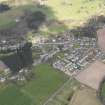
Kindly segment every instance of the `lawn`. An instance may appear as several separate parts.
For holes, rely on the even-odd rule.
[[[4,89],[0,89],[1,90],[0,93],[0,105],[42,105],[56,90],[63,85],[63,84],[68,78],[65,74],[52,68],[49,64],[42,64],[38,66],[33,68],[33,70],[35,74],[35,78],[29,82],[23,87],[21,88],[17,88],[19,87],[12,85],[11,87],[11,85]]]

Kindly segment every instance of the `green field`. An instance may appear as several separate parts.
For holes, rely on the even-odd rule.
[[[104,104],[105,100],[105,83],[104,81],[101,85],[100,90],[100,94],[99,92],[101,99],[101,100]]]
[[[4,89],[5,90],[0,91],[0,105],[31,105],[31,99],[20,91],[17,87],[13,86],[10,86]]]
[[[78,20],[85,19],[91,16],[92,15],[97,14],[95,13],[102,11],[100,10],[104,10],[104,0],[48,0],[48,6],[52,7],[53,11],[55,11],[56,15],[58,18],[59,19],[61,20],[74,19],[72,20],[76,19]]]
[[[79,89],[80,85],[75,79],[69,79],[65,84],[61,90],[51,99],[53,100],[51,100],[46,104],[49,105],[69,105],[70,102],[72,98],[74,93],[75,93],[75,91]]]
[[[33,6],[32,0],[28,1],[30,0],[21,0],[24,2],[16,1],[21,6],[17,6],[17,7],[12,9],[12,12],[11,10],[7,12],[3,13],[0,14],[0,27],[11,26],[15,25],[14,20],[17,16],[21,16],[20,15],[24,9],[40,10],[46,13],[47,14],[47,18],[50,19],[54,19],[58,20],[63,21],[65,25],[66,25],[70,28],[72,27],[81,25],[81,23],[85,22],[87,19],[94,15],[99,15],[103,14],[104,16],[105,12],[105,5],[104,0],[47,0],[47,2],[45,2],[45,7],[47,8],[39,8],[34,5]],[[65,27],[64,26],[59,28],[55,27],[57,28],[51,27],[50,30],[53,31],[61,31],[61,29],[65,29]],[[15,2],[12,3],[13,4],[15,5]],[[22,2],[22,6],[21,4]],[[69,23],[68,21],[69,19]],[[11,2],[10,4],[11,5]]]
[[[62,20],[73,19],[81,20],[82,19],[86,19],[88,16],[93,15],[102,11],[104,11],[105,13],[104,8],[105,10],[104,5],[105,5],[104,0],[47,0],[47,2],[45,2],[45,5],[51,8],[54,13],[55,11],[55,15],[56,15],[58,19]],[[18,4],[23,6],[26,5],[24,6],[28,5],[32,5],[32,0],[22,0],[20,1],[13,1],[13,4],[11,1],[10,5],[12,4],[16,5],[14,4],[18,2]],[[6,0],[8,1],[10,0]]]
[[[23,11],[22,10],[18,8],[19,9],[16,8],[14,8],[6,12],[2,13],[0,13],[0,28],[5,28],[12,27],[16,25],[15,19],[23,14]]]
[[[46,64],[42,64],[38,66],[34,68],[33,69],[34,73],[35,71],[35,78],[29,82],[23,87],[21,88],[17,86],[13,85],[6,86],[4,89],[0,88],[0,105],[42,105],[56,90],[63,85],[63,84],[68,78],[65,74],[59,71],[53,69],[50,65]]]
[[[102,88],[101,93],[104,98],[105,98],[105,82],[102,86]]]

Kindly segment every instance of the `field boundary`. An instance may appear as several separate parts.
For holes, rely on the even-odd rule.
[[[72,77],[70,77],[59,89],[58,88],[56,92],[55,90],[55,93],[51,95],[48,99],[43,105],[46,105],[58,94],[65,86],[67,84],[74,78]]]

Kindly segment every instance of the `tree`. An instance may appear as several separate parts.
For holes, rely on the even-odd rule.
[[[33,62],[32,56],[31,45],[33,44],[29,43],[27,43],[23,46],[19,46],[21,47],[18,49],[17,48],[17,52],[10,55],[8,55],[2,58],[1,60],[10,68],[13,73],[17,72],[23,68],[31,66]]]
[[[17,50],[17,54],[22,62],[23,67],[27,67],[31,65],[33,61],[32,58],[32,53],[31,48],[32,44],[31,43],[27,43],[22,47],[21,47]]]
[[[0,4],[0,12],[4,12],[11,9],[8,5],[4,4]]]
[[[26,12],[25,16],[28,28],[38,30],[39,26],[43,24],[44,23],[46,19],[46,15],[40,11],[35,11],[37,12]]]

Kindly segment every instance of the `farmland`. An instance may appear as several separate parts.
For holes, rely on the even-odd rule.
[[[16,15],[19,16],[18,14],[21,14],[24,9],[40,10],[46,13],[48,17],[47,18],[52,20],[54,19],[64,22],[64,24],[68,26],[70,28],[72,28],[76,26],[80,25],[92,16],[102,15],[100,14],[104,15],[105,11],[104,12],[105,7],[104,0],[77,0],[79,1],[75,0],[71,1],[67,0],[56,0],[50,1],[52,0],[47,0],[45,3],[45,7],[48,7],[46,8],[42,8],[36,7],[32,1],[30,0],[31,1],[25,0],[20,0],[23,2],[18,1],[11,3],[10,2],[10,6],[12,3],[12,6],[15,5],[18,7],[13,7],[12,10],[9,11],[5,13],[1,14],[0,15],[0,26],[4,27],[6,24],[7,26],[12,24],[12,26],[16,23],[12,22],[14,21],[14,17],[16,17]],[[54,31],[54,26],[53,29]],[[63,28],[65,29],[64,26]],[[19,5],[16,5],[17,4]],[[15,13],[15,16],[14,15]]]
[[[46,105],[66,105],[64,104],[69,105],[70,102],[72,98],[74,93],[75,93],[75,91],[79,89],[80,85],[75,79],[69,79],[62,88],[58,91],[54,97],[52,97],[52,100],[49,100]]]
[[[13,86],[8,86],[10,87],[6,87],[4,90],[0,91],[0,105],[31,105],[31,99],[27,96],[22,93],[17,87]]]
[[[65,76],[62,72],[56,71],[49,65],[47,64],[42,64],[40,65],[35,68],[33,68],[33,70],[35,73],[35,78],[31,81],[29,82],[24,86],[20,88],[21,87],[15,86],[13,83],[11,86],[11,84],[5,87],[4,89],[0,88],[0,105],[42,105],[56,90],[67,80],[67,76]]]
[[[104,9],[104,5],[103,0],[77,0],[79,1],[75,0],[71,1],[67,0],[61,0],[63,1],[59,0],[52,0],[54,1],[48,0],[48,3],[47,4],[52,7],[52,8],[55,12],[57,17],[58,17],[58,19],[62,20],[66,20],[70,19],[79,20],[85,19],[85,21],[87,17],[88,18],[92,15],[96,14],[96,13],[101,11],[102,10],[100,9]],[[101,8],[100,7],[101,4]]]
[[[98,90],[100,86],[100,84],[103,79],[105,74],[104,73],[105,64],[103,64],[103,63],[99,61],[96,61],[92,64],[85,70],[75,77],[77,80],[86,85],[96,90]],[[97,74],[99,75],[96,75]]]
[[[77,91],[74,95],[69,105],[78,105],[76,104],[81,105],[101,105],[100,101],[97,97],[96,95],[96,91],[89,88],[84,88],[82,89]],[[83,102],[83,100],[84,100],[84,101]]]

